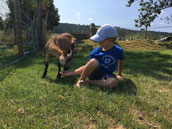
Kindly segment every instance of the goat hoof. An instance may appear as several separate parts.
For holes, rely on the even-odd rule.
[[[60,79],[61,77],[61,75],[58,75],[56,79]]]
[[[41,78],[43,79],[47,76],[43,76]]]

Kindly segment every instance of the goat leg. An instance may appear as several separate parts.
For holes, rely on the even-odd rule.
[[[59,78],[61,78],[61,74],[60,73],[61,69],[61,65],[62,64],[58,63],[58,74],[56,79]]]
[[[47,74],[47,71],[49,64],[47,63],[46,62],[44,72],[41,78],[44,79],[45,78]]]

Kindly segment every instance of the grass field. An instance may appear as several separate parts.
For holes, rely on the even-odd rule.
[[[45,59],[45,53],[41,52],[33,53],[29,55],[17,63],[9,66],[0,70],[0,129],[14,129],[40,129],[65,128],[70,129],[74,128],[81,129],[123,129],[127,128],[131,129],[135,128],[142,129],[172,129],[172,50],[171,48],[172,43],[166,43],[162,44],[152,41],[130,41],[126,42],[122,41],[118,44],[123,47],[125,51],[125,65],[123,75],[129,79],[119,81],[119,87],[115,89],[106,89],[93,86],[88,87],[84,86],[80,88],[75,87],[75,84],[79,76],[67,77],[55,80],[57,73],[57,63],[56,59],[52,59],[49,68],[47,77],[43,80],[41,78],[44,69]],[[86,63],[90,52],[97,45],[85,39],[83,42],[78,44],[78,53],[74,59],[71,69],[74,69]],[[1,68],[7,62],[13,58],[13,56],[8,58],[7,53],[5,58],[1,57],[3,60],[0,64]]]

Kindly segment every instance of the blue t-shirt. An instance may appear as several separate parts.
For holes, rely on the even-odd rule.
[[[98,60],[100,65],[99,66],[100,70],[105,73],[113,73],[116,69],[116,67],[118,63],[119,58],[121,60],[125,59],[124,58],[123,48],[122,48],[117,45],[113,45],[115,46],[111,49],[107,51],[102,51],[102,47],[95,48],[91,53],[89,57],[89,59],[90,59],[94,58]]]

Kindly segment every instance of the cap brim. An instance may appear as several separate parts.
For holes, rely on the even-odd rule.
[[[95,35],[89,38],[95,42],[100,42],[106,39],[107,38],[97,35]]]

